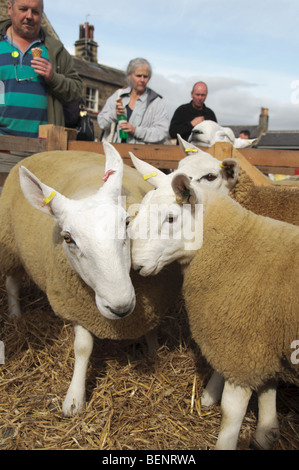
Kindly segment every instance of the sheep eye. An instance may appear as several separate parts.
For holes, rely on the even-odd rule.
[[[126,219],[126,226],[127,228],[132,220],[132,217],[130,216],[129,215]]]
[[[62,235],[64,239],[67,244],[75,244],[75,243],[69,232],[63,232]]]
[[[217,177],[217,176],[211,173],[210,173],[206,175],[202,178],[210,182],[214,181]]]

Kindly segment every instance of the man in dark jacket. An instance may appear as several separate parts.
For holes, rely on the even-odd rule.
[[[10,19],[0,22],[0,78],[4,92],[4,103],[0,103],[0,134],[34,137],[38,136],[38,125],[47,123],[64,126],[63,102],[72,102],[80,99],[82,95],[82,81],[74,69],[72,58],[61,42],[50,36],[41,26],[43,11],[43,0],[11,0],[8,4],[8,15]],[[35,58],[32,53],[33,48],[40,48],[43,56]]]
[[[195,126],[204,120],[210,120],[217,122],[214,112],[204,104],[208,92],[206,83],[200,81],[194,84],[191,94],[192,101],[177,108],[171,120],[169,132],[171,138],[177,138],[177,134],[180,134],[183,139],[188,140],[192,130]]]

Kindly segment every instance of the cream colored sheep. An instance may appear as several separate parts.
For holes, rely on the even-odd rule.
[[[240,169],[237,184],[230,190],[230,196],[244,207],[259,215],[270,217],[274,219],[287,222],[295,225],[299,225],[299,188],[297,187],[272,185],[268,186],[256,186],[248,175]]]
[[[265,449],[270,448],[279,435],[279,427],[276,414],[276,381],[282,380],[299,385],[299,364],[296,351],[299,338],[299,227],[257,215],[243,208],[229,197],[195,184],[184,174],[177,174],[172,181],[172,187],[167,183],[147,195],[138,214],[131,225],[133,267],[145,276],[161,273],[164,267],[176,259],[181,263],[184,274],[183,292],[192,335],[215,372],[205,392],[204,402],[211,404],[222,392],[222,376],[226,380],[222,396],[222,423],[216,449],[235,449],[239,432],[253,389],[259,393],[259,417],[254,439],[255,445]],[[153,238],[141,239],[139,233],[152,233],[151,225],[157,227]],[[197,233],[203,229],[203,240]],[[155,224],[153,214],[160,223]]]
[[[174,293],[180,292],[181,280],[179,271],[175,265],[159,276],[148,281],[132,271],[131,276],[136,294],[136,307],[131,315],[115,320],[113,319],[130,313],[127,307],[122,310],[117,306],[107,309],[105,303],[103,308],[107,311],[108,317],[103,316],[104,312],[99,309],[95,293],[101,286],[103,281],[104,290],[103,297],[113,288],[109,300],[112,304],[116,298],[122,300],[129,288],[123,289],[118,274],[124,267],[129,272],[129,260],[124,261],[115,259],[114,251],[100,242],[93,256],[89,255],[90,249],[102,228],[98,221],[106,207],[101,200],[101,210],[94,205],[93,198],[107,188],[105,195],[108,204],[110,198],[108,189],[116,175],[107,173],[108,180],[102,188],[98,191],[103,182],[102,178],[107,170],[104,156],[85,152],[62,152],[56,151],[37,154],[23,160],[11,170],[4,186],[0,201],[0,246],[1,272],[8,277],[7,287],[12,295],[18,296],[17,284],[13,281],[24,269],[29,276],[46,294],[54,312],[59,316],[74,323],[76,333],[74,346],[76,359],[73,379],[63,406],[64,415],[70,415],[81,410],[85,402],[85,374],[93,343],[92,335],[102,338],[119,339],[136,339],[152,331],[158,326],[161,316],[176,299]],[[128,206],[140,202],[150,186],[138,178],[137,171],[124,165],[122,193]],[[60,221],[65,215],[63,210],[55,219],[34,208],[25,198],[20,186],[19,171],[26,195],[30,192],[30,199],[36,198],[36,206],[47,212],[56,211],[60,200],[66,203],[67,207],[82,205],[83,210],[76,211],[63,222],[65,226],[61,227]],[[89,273],[88,264],[102,256],[107,274],[101,277],[101,272],[93,277],[99,286],[94,287]],[[68,257],[81,248],[81,252],[73,268],[68,261]],[[86,263],[81,278],[75,270],[80,262]],[[85,230],[78,231],[78,221],[83,218],[86,222]],[[114,201],[108,208],[108,214],[103,221],[104,227],[110,216],[110,209],[113,210]],[[116,150],[109,144],[105,145],[117,160]],[[80,234],[82,231],[89,239],[88,243]],[[120,245],[128,246],[125,236]],[[93,210],[97,217],[88,217]],[[116,217],[123,212],[119,206]],[[18,308],[12,311],[18,315]],[[77,237],[81,242],[76,245]],[[25,187],[30,184],[30,191]],[[86,211],[86,204],[90,206]]]

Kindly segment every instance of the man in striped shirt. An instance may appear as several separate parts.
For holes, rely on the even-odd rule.
[[[82,82],[73,68],[72,59],[60,42],[46,34],[41,25],[43,10],[43,0],[11,0],[8,4],[8,13],[11,20],[2,25],[0,41],[0,134],[33,137],[38,137],[38,125],[52,123],[58,125],[64,125],[62,102],[69,102],[78,100],[82,93]],[[38,47],[43,51],[41,57],[33,58],[32,49]]]

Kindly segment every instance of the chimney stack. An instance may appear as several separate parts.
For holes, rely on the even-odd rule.
[[[79,39],[75,43],[75,57],[81,57],[88,61],[93,63],[97,63],[97,54],[98,44],[94,40],[94,26],[89,24],[87,21],[85,24],[80,24],[79,29]]]
[[[269,109],[267,108],[261,108],[261,113],[259,117],[258,136],[259,136],[266,133],[268,131],[269,115],[268,116]]]

